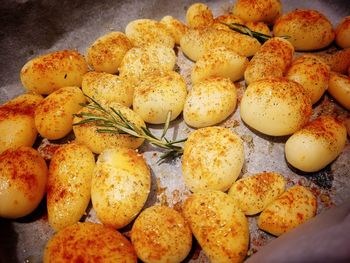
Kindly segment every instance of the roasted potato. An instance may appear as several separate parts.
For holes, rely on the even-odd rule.
[[[233,23],[244,24],[244,21],[240,18],[237,16],[230,13],[230,14],[221,15],[215,18],[212,27],[219,29],[227,30],[233,32],[228,26],[223,24],[224,23],[228,24]]]
[[[347,49],[339,50],[332,50],[322,53],[312,54],[319,58],[329,66],[332,71],[337,72],[343,74],[348,74],[350,66],[350,48],[345,48]]]
[[[332,72],[331,71],[329,82],[328,91],[336,100],[338,102],[344,107],[348,110],[350,110],[350,77],[338,73]]]
[[[339,47],[344,48],[350,48],[350,16],[347,16],[342,20],[336,28],[335,31],[335,41]]]
[[[187,32],[188,28],[186,25],[179,20],[171,16],[164,16],[160,21],[160,23],[164,24],[168,30],[171,34],[174,39],[176,44],[178,45],[180,44],[180,40],[185,33]]]
[[[271,36],[272,34],[270,30],[270,29],[266,23],[262,22],[248,22],[244,24],[250,29],[250,30],[261,33],[266,35]]]
[[[212,25],[214,21],[214,19],[212,11],[208,6],[203,3],[194,3],[187,9],[186,14],[186,19],[187,23],[191,28],[208,27]]]

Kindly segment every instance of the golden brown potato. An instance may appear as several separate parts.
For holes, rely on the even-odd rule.
[[[203,27],[207,27],[212,25],[214,20],[212,11],[211,10],[208,6],[202,3],[194,3],[187,9],[186,14],[186,20],[188,25],[193,28]]]
[[[171,16],[165,16],[159,21],[166,26],[168,30],[171,34],[175,41],[175,43],[179,45],[180,44],[180,40],[185,33],[187,32],[188,28],[187,26],[177,19]]]
[[[339,47],[344,48],[349,48],[350,46],[350,16],[347,16],[342,20],[336,28],[335,33],[335,41]]]
[[[350,77],[338,73],[332,72],[331,71],[330,75],[328,91],[336,100],[338,102],[348,110],[350,110]]]
[[[271,36],[272,34],[268,25],[263,22],[247,22],[245,25],[251,30],[263,34]]]
[[[222,23],[226,23],[228,24],[233,23],[244,24],[244,22],[242,19],[235,15],[231,14],[225,14],[227,15],[222,15],[215,18],[212,27],[216,28],[217,29],[221,29],[231,31],[233,30],[228,27]]]
[[[328,65],[329,65],[331,70],[342,74],[347,74],[349,70],[350,66],[350,48],[347,48],[343,50],[336,50],[328,51],[324,53],[321,53],[313,54],[319,58]]]

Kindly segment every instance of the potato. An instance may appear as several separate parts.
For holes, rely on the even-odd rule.
[[[273,24],[276,19],[281,15],[282,11],[282,5],[280,0],[267,0],[263,1],[255,0],[237,0],[234,6],[233,5],[232,13],[247,22],[255,22],[262,21],[271,24]]]
[[[244,77],[247,84],[251,83],[258,80],[270,77],[283,77],[284,74],[289,66],[291,65],[294,53],[294,49],[292,45],[287,41],[281,38],[273,38],[265,42],[248,64],[245,72],[244,73]]]
[[[44,253],[43,262],[46,263],[81,262],[114,262],[137,263],[137,258],[135,252],[129,240],[120,233],[112,228],[99,224],[88,222],[78,223],[63,229],[53,236],[46,246]]]
[[[212,11],[211,10],[208,6],[203,3],[194,3],[187,9],[186,14],[186,20],[188,25],[193,28],[200,27],[207,27],[212,25],[214,20]]]
[[[87,50],[87,60],[89,64],[93,67],[95,71],[101,72],[105,72],[113,74],[118,72],[118,68],[123,58],[127,51],[133,47],[132,43],[124,33],[120,32],[111,32],[104,35],[97,39]]]
[[[335,31],[335,41],[338,46],[342,48],[350,48],[350,16],[347,16],[342,20],[336,28]]]
[[[71,143],[59,147],[53,154],[49,167],[49,173],[47,185],[47,203],[48,219],[49,223],[56,231],[78,222],[85,212],[90,200],[91,184],[92,176],[95,163],[94,155],[86,146],[75,143]]]
[[[349,70],[350,66],[350,48],[347,48],[343,50],[329,50],[326,52],[322,53],[312,54],[319,58],[329,66],[331,70],[342,74],[347,74]]]
[[[340,74],[331,71],[330,75],[328,91],[336,100],[338,102],[348,110],[350,110],[350,77]]]
[[[244,161],[244,151],[243,142],[239,136],[228,128],[218,127],[208,127],[199,129],[191,133],[184,145],[184,152],[182,160],[182,172],[186,186],[193,192],[209,189],[224,191],[228,190],[238,177],[242,168]]]
[[[10,148],[15,148],[21,146],[32,146],[34,143],[37,136],[37,132],[34,121],[34,115],[35,109],[38,104],[44,98],[40,95],[34,94],[27,93],[29,94],[24,94],[17,97],[0,106],[0,153]]]
[[[174,39],[176,44],[180,45],[180,40],[185,33],[187,32],[188,28],[187,26],[177,19],[171,16],[164,16],[160,21],[160,23],[164,24]]]
[[[307,9],[297,9],[293,11],[283,15],[278,19],[274,25],[273,30],[275,36],[290,36],[287,40],[291,42],[294,47],[296,51],[307,51],[321,49],[326,47],[331,44],[334,39],[335,35],[332,25],[328,19],[322,14],[315,10]]]
[[[341,153],[345,146],[346,140],[346,129],[342,122],[331,116],[321,116],[316,119],[294,134],[288,139],[285,145],[285,151],[286,159],[291,165],[300,170],[306,172],[315,172],[320,170],[336,159],[337,156]]]
[[[248,64],[248,59],[229,48],[225,47],[218,47],[210,50],[206,53],[199,59],[197,61],[195,65],[192,69],[191,78],[193,84],[195,84],[206,79],[210,77],[222,77],[231,79],[231,81],[236,81],[242,78],[245,70]]]
[[[299,84],[293,81],[288,80],[284,78],[269,78],[253,82],[253,83],[248,86],[241,100],[240,107],[240,114],[243,121],[251,127],[264,134],[275,136],[282,136],[291,134],[302,128],[308,121],[312,112],[312,108],[310,99],[304,88]]]
[[[142,46],[146,46],[151,44],[155,44],[162,45],[169,48],[173,48],[175,44],[175,41],[171,34],[165,25],[161,23],[154,20],[148,19],[138,19],[134,20],[127,24],[125,31],[126,36],[130,39],[134,46],[140,47]]]
[[[116,102],[121,104],[129,108],[132,104],[134,88],[128,81],[118,76],[107,73],[92,72],[88,72],[83,76],[82,87],[82,91],[87,95],[98,101],[105,101]]]
[[[22,68],[20,74],[21,81],[26,90],[41,94],[49,94],[60,88],[68,86],[80,86],[82,81],[82,77],[88,70],[87,64],[83,56],[76,51],[72,50],[61,50],[63,51],[58,51],[39,56],[27,62]]]
[[[249,232],[247,219],[241,211],[235,206],[232,198],[223,192],[211,190],[207,190],[196,193],[190,196],[185,202],[183,208],[183,213],[196,239],[212,263],[221,262],[219,263],[230,262],[242,262],[246,257],[249,241]]]
[[[347,134],[350,138],[350,118],[349,118],[345,120],[345,125],[347,132]]]
[[[0,217],[13,219],[22,217],[27,215],[36,209],[45,194],[47,178],[47,167],[44,160],[37,151],[27,146],[19,146],[21,147],[8,149],[0,154],[0,184],[1,188],[0,193]]]
[[[158,263],[165,262],[171,263],[182,262],[190,252],[192,244],[192,234],[190,228],[181,214],[174,209],[164,206],[154,206],[146,209],[139,215],[132,226],[131,235],[131,240],[137,255],[143,262],[160,262]]]
[[[235,110],[237,101],[237,93],[235,85],[227,78],[219,78],[213,77],[193,85],[186,99],[183,112],[183,115],[185,123],[193,127],[199,128],[217,124],[226,119]]]
[[[327,89],[330,76],[330,69],[328,65],[315,56],[309,55],[304,55],[293,61],[291,66],[288,70],[286,76],[289,79],[297,82],[303,86],[309,94],[312,104],[316,103],[321,97]]]
[[[146,201],[150,191],[151,179],[150,171],[143,157],[134,150],[125,148],[111,148],[105,150],[99,155],[92,180],[91,197],[93,207],[96,212],[97,216],[102,223],[118,229],[124,227],[132,221],[142,209]]]
[[[270,30],[268,26],[268,25],[263,22],[247,22],[245,25],[251,30],[263,34],[271,36],[272,35]]]
[[[176,119],[183,110],[187,94],[186,82],[181,75],[173,71],[165,71],[161,72],[152,72],[143,79],[135,89],[133,101],[133,109],[145,122],[155,124],[165,123],[169,110],[172,113],[171,120]]]
[[[244,24],[244,21],[240,18],[237,16],[231,14],[227,14],[225,15],[221,15],[215,18],[212,27],[219,29],[227,30],[233,32],[235,32],[227,26],[222,23],[226,23],[228,24],[233,23]]]
[[[261,45],[256,39],[249,36],[230,31],[226,29],[206,28],[202,28],[198,29],[192,29],[188,30],[181,39],[180,42],[181,49],[188,58],[194,61],[196,61],[205,53],[214,48],[219,47],[227,47],[232,49],[241,55],[246,57],[253,56],[257,51]]]
[[[59,89],[52,93],[39,103],[35,111],[35,125],[40,135],[50,140],[54,140],[62,138],[68,134],[72,130],[73,116],[82,107],[80,104],[86,101],[85,97],[80,88],[76,87],[65,87]]]
[[[316,215],[317,207],[317,201],[315,196],[306,188],[302,186],[297,185],[289,189],[281,195],[268,206],[260,215],[258,219],[258,227],[263,230],[267,232],[276,236],[279,236],[304,223],[308,220]]]
[[[127,134],[103,133],[98,133],[98,127],[93,123],[87,123],[79,125],[74,125],[73,130],[77,141],[85,145],[93,152],[98,154],[108,148],[115,147],[123,147],[135,149],[139,147],[145,140],[142,138],[137,138]],[[130,122],[134,124],[138,129],[145,126],[145,124],[141,117],[133,111],[125,106],[114,102],[106,103],[102,101],[100,103],[106,108],[111,107],[115,109],[120,111],[125,118]],[[76,114],[81,114],[82,112],[89,113],[93,113],[98,116],[101,116],[101,113],[87,108],[83,108]],[[74,124],[78,123],[83,120],[81,117],[75,116],[73,122]],[[115,116],[118,121],[119,117]]]
[[[285,186],[286,182],[283,176],[277,173],[273,172],[263,172],[242,178],[235,182],[229,190],[228,195],[234,199],[236,206],[240,208],[242,212],[246,215],[254,215],[258,213],[265,209],[268,205],[285,191]]]

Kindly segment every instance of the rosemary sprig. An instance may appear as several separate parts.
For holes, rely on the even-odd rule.
[[[83,112],[73,115],[77,117],[82,118],[82,120],[73,124],[75,126],[89,123],[93,124],[97,127],[96,131],[100,133],[123,134],[128,134],[135,137],[144,139],[150,142],[150,143],[166,150],[160,157],[160,162],[168,158],[177,158],[183,154],[183,148],[177,144],[184,142],[188,139],[185,139],[171,141],[165,138],[165,136],[168,130],[171,118],[171,111],[168,112],[161,137],[159,138],[150,131],[148,127],[144,127],[138,128],[132,123],[118,110],[111,107],[108,110],[97,101],[87,95],[84,95],[93,103],[87,104],[80,104],[86,108],[94,111],[98,113],[87,112]]]

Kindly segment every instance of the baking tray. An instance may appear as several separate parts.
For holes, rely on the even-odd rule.
[[[10,1],[2,0],[0,10],[0,23],[2,27],[0,34],[0,104],[24,92],[19,79],[19,71],[26,61],[42,54],[63,49],[77,49],[81,54],[86,54],[86,48],[97,38],[111,31],[123,31],[128,22],[141,18],[150,18],[159,20],[166,15],[171,15],[183,21],[187,8],[196,1],[145,1],[137,0],[121,1],[105,0],[97,1],[89,0],[85,1],[23,0]],[[297,173],[287,166],[284,155],[284,144],[287,137],[271,137],[254,132],[241,123],[238,110],[220,125],[227,127],[240,134],[244,141],[245,153],[245,161],[242,173],[254,173],[264,171],[277,171],[287,178],[288,186],[299,184],[309,187],[318,198],[318,213],[345,202],[350,196],[350,179],[348,175],[350,168],[350,147],[348,142],[343,152],[335,161],[320,172],[306,175]],[[41,262],[44,246],[54,232],[48,224],[45,201],[29,216],[15,220],[0,219],[0,262]],[[152,171],[152,190],[146,205],[161,204],[179,208],[182,202],[190,193],[184,184],[181,174],[181,159],[157,164],[159,150],[146,143],[140,149]],[[330,19],[334,26],[344,17],[350,14],[350,1],[282,1],[284,13],[298,8],[311,8],[320,11]],[[249,217],[250,229],[250,255],[275,238],[256,228],[256,217]],[[314,109],[314,117],[321,114],[332,113],[349,117],[349,113],[335,103],[328,96],[324,96]],[[187,137],[192,129],[186,126],[181,117],[171,123],[168,136],[175,138]],[[178,70],[185,78],[190,89],[189,77],[193,63],[186,58],[178,47]],[[202,1],[212,9],[215,16],[227,13],[232,7],[234,1],[222,1]],[[195,244],[186,262],[207,262],[206,257]],[[83,220],[97,222],[96,216],[90,205]],[[38,141],[36,145],[46,150],[50,149],[51,142]],[[162,127],[153,125],[150,130],[159,135]],[[242,81],[238,90],[240,99],[246,85]],[[127,232],[130,228],[126,227],[123,231]]]

